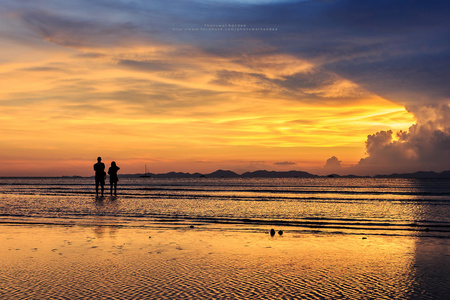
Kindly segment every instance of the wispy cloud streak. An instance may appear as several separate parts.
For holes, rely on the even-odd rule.
[[[99,152],[120,159],[135,159],[135,169],[146,159],[164,162],[214,161],[231,161],[219,151],[227,148],[232,156],[243,161],[264,161],[269,166],[279,168],[292,166],[281,162],[294,162],[298,168],[314,165],[322,167],[327,158],[336,155],[344,162],[357,164],[364,151],[364,141],[368,135],[366,156],[357,167],[372,168],[383,165],[394,167],[413,163],[418,167],[438,168],[432,157],[446,154],[442,147],[447,145],[448,128],[438,119],[446,115],[450,92],[448,84],[450,78],[448,14],[450,5],[442,1],[355,1],[169,1],[65,1],[6,1],[0,10],[1,20],[0,78],[5,86],[0,95],[1,119],[6,125],[0,128],[4,138],[0,155],[10,162],[17,156],[44,161],[69,157],[95,158]],[[241,26],[245,28],[274,28],[274,31],[223,31],[205,30],[215,26]],[[394,157],[394,152],[403,158],[382,161],[382,157]],[[418,149],[421,142],[427,143],[427,149]],[[196,28],[204,30],[190,31],[176,28]],[[210,163],[208,168],[222,167]],[[423,120],[426,110],[430,119]],[[403,130],[398,137],[393,132]]]

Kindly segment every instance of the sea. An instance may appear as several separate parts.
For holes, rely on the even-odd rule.
[[[207,226],[211,228],[231,227],[235,230],[267,230],[274,227],[294,232],[325,233],[356,235],[421,236],[450,239],[450,179],[399,179],[365,178],[204,178],[191,179],[120,178],[117,196],[111,196],[108,183],[105,187],[104,197],[96,197],[93,178],[0,178],[0,223],[81,225],[150,226]]]
[[[0,262],[0,298],[9,299],[428,299],[447,299],[450,292],[450,179],[314,178],[218,178],[172,179],[120,177],[117,196],[111,196],[108,184],[103,197],[96,197],[93,178],[0,178],[0,253],[3,258]],[[269,233],[272,228],[276,233],[272,238]]]

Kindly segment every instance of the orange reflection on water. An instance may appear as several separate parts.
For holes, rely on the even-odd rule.
[[[259,230],[209,229],[199,227],[175,229],[148,228],[33,226],[1,226],[0,237],[1,243],[0,254],[7,259],[1,261],[6,296],[18,295],[48,297],[65,294],[69,297],[95,297],[100,295],[125,298],[150,296],[168,300],[176,295],[197,298],[231,297],[240,298],[262,297],[270,299],[283,296],[310,299],[319,297],[328,298],[388,298],[407,299],[421,290],[417,276],[416,247],[417,237],[358,236],[329,234],[315,235],[285,231],[281,237],[277,234],[273,237]],[[123,288],[130,292],[129,296],[120,294]],[[426,247],[431,250],[433,244]]]

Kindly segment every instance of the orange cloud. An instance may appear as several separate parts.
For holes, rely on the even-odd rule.
[[[179,171],[197,171],[233,167],[239,169],[254,168],[252,161],[265,161],[264,165],[273,168],[285,168],[291,165],[273,164],[282,161],[294,162],[298,168],[321,166],[325,159],[338,153],[341,159],[356,162],[363,150],[366,133],[389,128],[404,129],[413,124],[414,118],[402,108],[368,92],[352,82],[290,55],[262,51],[256,54],[223,56],[203,51],[192,46],[175,45],[127,39],[132,42],[125,47],[123,42],[114,47],[109,44],[92,47],[86,42],[69,42],[67,32],[57,31],[33,44],[36,48],[26,50],[21,44],[11,39],[0,53],[8,55],[9,61],[1,66],[0,80],[5,84],[0,93],[2,147],[0,151],[0,162],[8,167],[0,171],[0,176],[33,174],[48,175],[91,175],[90,163],[99,155],[125,163],[124,173],[140,172],[144,163],[151,162],[161,172],[180,167]],[[16,59],[10,55],[15,48],[20,54]],[[200,161],[209,161],[206,168]]]

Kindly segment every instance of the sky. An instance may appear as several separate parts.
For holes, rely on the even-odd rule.
[[[369,1],[352,0],[282,1],[161,0],[149,1],[127,0],[79,0],[67,1],[45,0],[3,0],[0,6],[0,176],[91,176],[98,155],[108,165],[115,160],[122,174],[143,173],[145,165],[151,173],[180,172],[212,172],[218,169],[232,170],[238,173],[263,169],[280,171],[299,170],[320,174],[330,173],[368,175],[405,172],[450,170],[450,3],[446,1],[385,0]]]

